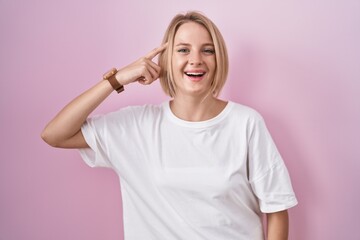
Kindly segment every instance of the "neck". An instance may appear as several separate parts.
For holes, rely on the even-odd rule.
[[[218,115],[226,106],[226,102],[218,99],[210,95],[205,98],[195,98],[190,96],[186,97],[183,96],[179,97],[175,97],[170,103],[170,107],[174,115],[183,120],[196,122],[197,121],[203,121],[208,120]]]

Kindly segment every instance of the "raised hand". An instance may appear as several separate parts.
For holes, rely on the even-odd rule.
[[[138,82],[142,84],[146,85],[150,84],[158,78],[160,73],[160,68],[157,64],[152,61],[153,58],[166,49],[168,43],[166,43],[161,46],[152,50],[147,54],[136,61],[118,71],[115,76],[121,85],[126,85],[133,82]]]

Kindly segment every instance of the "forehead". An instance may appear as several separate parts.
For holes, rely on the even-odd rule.
[[[180,43],[194,43],[192,44],[201,43],[213,43],[211,36],[206,28],[202,25],[198,23],[194,22],[189,22],[182,24],[178,29],[174,38],[174,42],[175,44]]]

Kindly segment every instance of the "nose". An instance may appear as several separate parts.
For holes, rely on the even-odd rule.
[[[196,65],[194,66],[202,65],[203,63],[201,53],[196,52],[192,52],[189,57],[189,61],[190,65]]]

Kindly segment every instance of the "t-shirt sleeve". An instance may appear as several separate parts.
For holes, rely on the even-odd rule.
[[[274,142],[268,130],[262,117],[257,113],[254,118],[249,140],[248,159],[249,180],[252,188],[259,201],[261,212],[268,213],[282,211],[297,205],[297,200],[294,193],[288,171],[282,158],[276,147]]]
[[[125,107],[113,112],[88,118],[82,126],[81,130],[86,142],[89,146],[89,148],[79,149],[83,160],[91,167],[106,167],[111,168],[120,173],[125,174],[126,170],[129,165],[134,166],[134,163],[139,162],[141,158],[142,160],[144,147],[138,147],[146,145],[144,136],[147,132],[143,129],[149,129],[156,114],[156,110],[153,109],[152,106],[138,106],[134,107]]]
[[[95,116],[97,117],[88,118],[81,128],[82,133],[86,141],[90,148],[85,148],[79,149],[80,154],[83,159],[88,166],[92,167],[105,167],[112,168],[111,163],[109,159],[108,153],[108,149],[106,143],[104,139],[104,131],[106,123],[106,119],[105,116]]]

